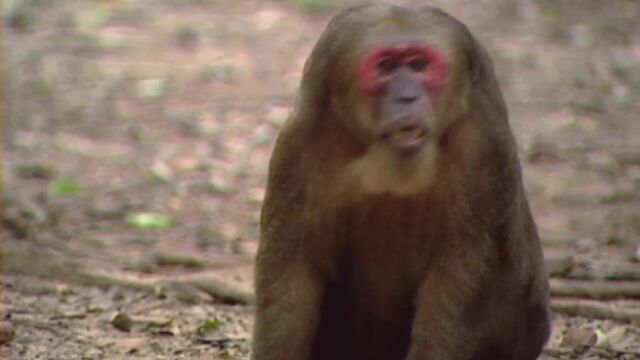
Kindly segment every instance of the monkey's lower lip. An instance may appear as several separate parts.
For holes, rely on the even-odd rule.
[[[417,127],[412,127],[405,129],[400,129],[383,135],[383,138],[390,147],[402,155],[411,155],[417,152],[422,146],[426,139],[427,132],[425,129]]]

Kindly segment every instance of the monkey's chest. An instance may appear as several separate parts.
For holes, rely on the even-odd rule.
[[[342,349],[328,355],[324,358],[345,359],[400,359],[406,356],[414,313],[415,297],[420,281],[420,257],[404,239],[394,237],[405,233],[389,230],[365,228],[352,228],[342,251],[335,279],[328,288],[323,315],[322,338],[329,337],[325,344],[328,349]]]
[[[379,317],[395,317],[407,312],[414,302],[414,297],[427,265],[429,244],[433,235],[419,208],[412,204],[396,204],[387,202],[383,205],[396,205],[391,212],[387,206],[373,206],[359,209],[348,215],[344,224],[338,272],[341,286],[349,297],[348,302],[359,312],[367,313],[368,309],[373,309]]]
[[[438,234],[434,230],[431,211],[423,203],[407,200],[403,201],[385,198],[381,198],[374,202],[357,207],[346,213],[342,223],[342,238],[340,242],[343,268],[349,274],[354,286],[392,289],[394,285],[402,287],[414,287],[424,271],[428,257],[428,251]]]
[[[381,197],[341,211],[334,240],[325,242],[333,247],[329,252],[337,257],[327,289],[323,307],[320,335],[321,349],[336,349],[335,353],[329,351],[321,358],[344,359],[400,359],[406,356],[415,307],[415,297],[426,267],[429,244],[434,236],[424,207],[414,201],[401,201]]]
[[[419,245],[421,241],[429,241],[425,238],[420,240],[420,235],[413,234],[406,228],[395,227],[388,224],[388,227],[377,226],[358,228],[352,228],[344,243],[339,270],[345,286],[358,297],[366,296],[368,302],[377,302],[379,310],[401,306],[398,302],[411,301],[422,276],[423,270],[426,266],[426,258],[423,247]]]

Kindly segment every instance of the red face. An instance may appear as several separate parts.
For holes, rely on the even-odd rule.
[[[435,126],[434,103],[447,82],[447,62],[442,53],[430,44],[424,43],[403,43],[376,48],[367,54],[362,61],[359,70],[359,85],[364,95],[374,100],[376,122],[373,126],[375,136],[398,154],[405,157],[418,153],[428,139]]]
[[[360,79],[362,91],[369,96],[378,96],[385,92],[388,84],[393,78],[397,70],[404,67],[412,72],[430,94],[435,94],[444,86],[447,73],[447,64],[443,54],[431,45],[426,43],[400,43],[391,46],[376,48],[367,55],[361,63],[360,72]]]

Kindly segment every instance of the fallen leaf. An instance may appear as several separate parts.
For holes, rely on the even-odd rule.
[[[561,347],[574,347],[578,345],[587,345],[591,346],[595,345],[598,339],[598,336],[594,330],[590,329],[581,328],[576,326],[570,326],[566,331],[566,332],[562,338],[561,343]]]
[[[213,318],[215,319],[206,319],[197,329],[197,333],[200,334],[217,330],[221,325],[223,323],[218,319]]]
[[[71,195],[75,194],[80,191],[80,185],[72,179],[62,179],[54,181],[50,184],[48,189],[48,193],[53,196],[64,196]]]
[[[173,220],[168,216],[163,214],[148,212],[141,212],[137,213],[133,213],[128,215],[126,219],[127,223],[136,227],[147,229],[165,229],[170,228],[173,224]]]

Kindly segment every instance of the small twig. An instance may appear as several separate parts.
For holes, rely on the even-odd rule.
[[[628,281],[611,282],[603,281],[581,281],[571,280],[551,279],[550,282],[552,296],[563,297],[577,297],[591,299],[610,299],[617,298],[640,299],[640,282]]]
[[[563,277],[579,280],[610,280],[617,281],[630,280],[635,281],[640,280],[640,267],[635,264],[624,264],[612,262],[596,261],[583,261],[575,265],[572,270]]]
[[[542,352],[543,354],[555,357],[564,357],[569,356],[574,354],[574,350],[570,348],[555,348],[545,347],[547,348],[543,348]]]
[[[640,310],[627,308],[621,308],[605,303],[589,300],[561,299],[553,299],[551,303],[551,310],[557,313],[570,316],[582,316],[592,318],[604,319],[627,322],[636,324],[640,324]]]
[[[196,287],[202,291],[222,301],[234,304],[249,304],[253,303],[253,293],[240,287],[218,279],[210,277],[201,277],[203,278],[186,279],[183,281]]]
[[[574,359],[582,359],[588,356],[598,356],[598,359],[609,359],[613,358],[618,359],[623,356],[628,355],[633,359],[636,359],[640,354],[640,353],[632,351],[608,348],[603,348],[592,345],[581,344],[573,347],[565,347],[555,348],[547,347],[542,350],[543,354],[556,358],[563,359],[567,358]]]
[[[190,255],[172,254],[162,252],[158,252],[144,258],[135,265],[126,267],[129,270],[138,271],[148,273],[156,272],[158,267],[180,267],[194,269],[228,269],[234,267],[248,266],[253,264],[253,257],[247,256],[235,256],[231,258],[219,259],[212,260]]]

